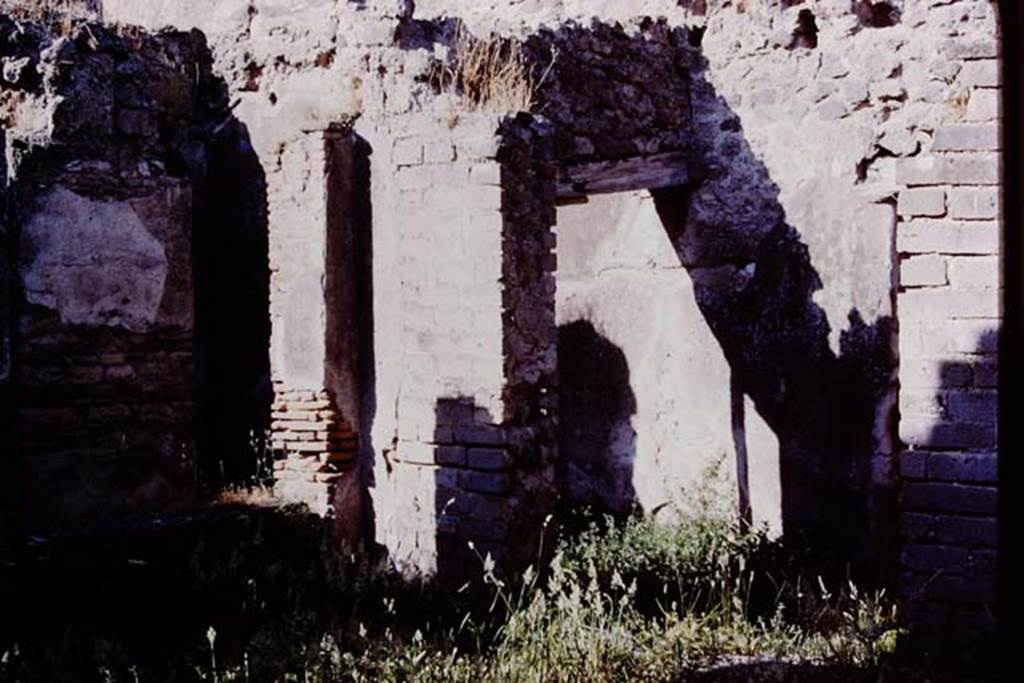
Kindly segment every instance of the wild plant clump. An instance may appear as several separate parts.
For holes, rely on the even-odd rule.
[[[322,565],[316,559],[316,532],[290,551],[291,561],[272,554],[284,540],[302,537],[300,517],[261,524],[247,547],[230,547],[224,534],[202,539],[189,560],[192,591],[200,591],[200,605],[219,599],[205,623],[202,614],[177,622],[161,607],[162,626],[178,622],[180,649],[169,651],[167,638],[160,639],[160,654],[141,657],[128,624],[123,634],[83,635],[64,629],[52,645],[0,642],[0,678],[26,679],[55,666],[91,678],[110,680],[315,681],[666,681],[688,679],[721,662],[764,659],[821,668],[826,676],[872,677],[896,646],[899,635],[894,607],[883,592],[864,593],[851,584],[839,589],[795,574],[777,561],[782,548],[762,532],[749,532],[726,521],[697,515],[662,524],[643,518],[595,523],[577,536],[562,538],[549,562],[518,577],[500,576],[490,556],[481,557],[480,579],[465,591],[452,593],[425,583],[406,581],[379,562],[356,554]],[[232,594],[242,602],[235,616],[227,616],[223,606]],[[466,596],[487,597],[482,605]]]
[[[452,91],[459,97],[468,111],[483,111],[497,113],[527,112],[533,109],[537,90],[544,78],[536,78],[519,41],[494,35],[478,38],[470,34],[460,22],[455,30],[449,63],[439,65],[433,77],[435,87],[440,91]]]
[[[96,17],[96,7],[98,3],[91,0],[0,0],[0,14],[7,14],[19,21],[36,21],[57,26],[59,35],[69,35],[73,22]]]

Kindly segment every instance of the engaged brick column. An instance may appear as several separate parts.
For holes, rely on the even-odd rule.
[[[945,55],[958,70],[956,85],[967,98],[957,121],[935,129],[929,149],[898,167],[899,196],[897,246],[901,259],[898,311],[900,323],[900,436],[906,448],[899,458],[902,483],[900,525],[902,543],[900,588],[909,618],[918,633],[965,638],[990,632],[996,558],[997,425],[996,358],[998,329],[1000,324],[998,67],[996,39],[990,41],[946,44]]]
[[[354,303],[352,239],[347,221],[346,203],[350,200],[351,136],[345,132],[328,130],[305,134],[281,147],[278,170],[268,178],[271,278],[271,360],[275,399],[272,411],[272,440],[278,459],[275,464],[276,492],[286,501],[304,503],[315,513],[341,515],[341,505],[348,509],[358,505],[358,496],[345,493],[345,501],[340,500],[339,481],[357,478],[354,467],[358,440],[353,427],[357,422],[353,309]]]
[[[393,118],[363,133],[373,149],[374,396],[376,405],[371,436],[374,467],[369,496],[378,541],[402,571],[432,575],[455,587],[481,575],[480,557],[489,554],[502,567],[535,561],[541,524],[553,504],[553,451],[542,451],[541,443],[553,444],[555,348],[553,257],[554,172],[550,165],[550,142],[527,124],[506,123],[494,115],[465,113],[454,123],[443,113],[417,112]]]

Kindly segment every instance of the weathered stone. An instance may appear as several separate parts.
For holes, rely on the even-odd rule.
[[[960,72],[958,80],[962,85],[969,87],[998,87],[1001,83],[1001,77],[999,61],[995,59],[983,59],[966,62]]]
[[[901,224],[897,232],[897,250],[903,253],[914,254],[934,253],[949,254],[970,254],[985,255],[995,253],[999,248],[999,225],[995,222],[961,222],[930,220],[915,220]]]
[[[998,471],[997,454],[993,452],[983,452],[966,454],[950,453],[932,453],[928,459],[928,476],[931,480],[969,483],[996,484],[998,480]],[[990,407],[984,417],[991,419],[994,412]],[[954,416],[958,412],[956,408],[950,408]]]
[[[927,255],[909,258],[900,262],[900,284],[904,287],[937,286],[947,285],[946,260],[938,256]]]
[[[899,523],[901,536],[917,542],[932,543],[961,546],[980,546],[995,547],[998,541],[997,524],[995,518],[961,517],[946,515],[935,515],[916,513],[901,514]]]
[[[963,513],[967,514],[994,515],[996,510],[996,489],[992,487],[966,485],[951,483],[907,483],[902,489],[903,508],[909,511],[935,512],[945,514]]]
[[[999,316],[1000,299],[998,293],[994,291],[944,291],[928,289],[921,289],[901,293],[899,299],[900,312],[909,320],[917,320],[938,317],[949,319],[995,318]]]
[[[998,398],[995,392],[987,391],[979,391],[975,392],[951,392],[948,397],[949,413],[952,419],[977,422],[987,422],[995,423],[998,410]]]
[[[932,149],[937,152],[944,151],[984,151],[1001,149],[998,126],[994,124],[957,124],[936,129]]]
[[[435,451],[436,462],[441,465],[456,466],[465,466],[467,458],[466,448],[459,446],[438,446]]]
[[[469,445],[503,445],[506,441],[505,431],[499,427],[489,425],[469,424],[456,424],[454,431],[454,437],[456,442]]]
[[[969,121],[992,121],[1000,118],[1000,108],[999,91],[994,89],[975,89],[971,93],[966,112],[964,117]]]
[[[495,494],[503,494],[509,492],[511,485],[511,480],[508,474],[495,472],[482,472],[467,470],[459,473],[458,480],[459,485],[469,491],[480,493]]]
[[[1000,197],[998,188],[991,187],[983,188],[953,188],[949,190],[948,199],[950,217],[954,219],[989,220],[996,219],[999,214],[999,201]]]
[[[995,289],[1000,286],[1001,260],[998,256],[959,256],[948,259],[950,284],[959,289],[972,289],[976,288],[989,289]],[[995,352],[994,344],[990,344],[980,350]],[[996,335],[989,335],[994,339]]]
[[[905,443],[918,447],[961,449],[988,449],[995,446],[996,438],[995,426],[990,423],[958,422],[916,417],[909,417],[902,420],[900,426],[900,437]]]
[[[897,210],[902,217],[922,216],[939,217],[946,213],[945,192],[939,188],[911,188],[900,191]]]
[[[941,50],[945,58],[951,60],[974,60],[999,57],[1001,53],[1001,43],[994,36],[971,40],[960,38],[946,41],[941,45]]]
[[[494,448],[470,448],[466,450],[468,454],[467,461],[467,465],[471,468],[483,470],[501,470],[509,468],[512,464],[512,459],[507,450]]]
[[[967,153],[952,155],[936,155],[898,160],[896,180],[900,183],[910,186],[957,184],[980,185],[995,185],[999,183],[999,163],[997,155],[989,153]]]

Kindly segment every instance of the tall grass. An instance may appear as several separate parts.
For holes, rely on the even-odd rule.
[[[0,646],[0,679],[29,680],[33,674],[66,665],[60,652],[74,652],[75,675],[106,680],[305,681],[682,681],[719,662],[758,656],[872,675],[895,647],[899,633],[894,609],[884,593],[863,593],[852,586],[829,586],[781,561],[784,551],[761,532],[747,532],[725,520],[694,515],[663,523],[640,517],[618,522],[598,520],[557,544],[552,561],[512,579],[499,574],[491,557],[480,557],[480,574],[472,589],[490,599],[476,606],[462,593],[452,593],[428,584],[406,582],[374,559],[358,554],[331,560],[323,567],[298,561],[293,568],[264,554],[281,543],[270,526],[257,530],[258,550],[249,558],[242,549],[226,549],[221,534],[200,544],[188,572],[208,595],[223,593],[226,586],[242,585],[239,617],[226,618],[218,606],[216,628],[189,626],[190,649],[142,661],[123,641],[69,640],[67,633],[51,648]],[[297,528],[286,523],[279,533],[295,539]]]

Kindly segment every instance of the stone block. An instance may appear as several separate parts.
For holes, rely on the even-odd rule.
[[[933,142],[932,150],[936,152],[945,151],[980,151],[997,150],[1001,148],[998,126],[994,123],[967,123],[944,126],[936,130]]]
[[[511,478],[507,473],[467,470],[459,472],[458,482],[461,487],[468,491],[490,494],[505,494],[511,490]]]
[[[951,354],[967,354],[990,353],[995,351],[997,337],[995,333],[996,321],[977,319],[975,320],[946,320],[922,321],[917,324],[908,323],[901,326],[899,334],[900,355],[908,358],[945,357]],[[963,361],[945,361],[937,359],[933,363],[958,364],[964,365]]]
[[[940,286],[947,284],[946,262],[944,258],[932,255],[923,255],[902,260],[900,266],[900,286],[907,287]]]
[[[1000,194],[997,187],[969,187],[967,188],[952,188],[948,194],[948,204],[951,217],[955,219],[968,219],[975,220],[996,219],[999,214],[999,204]]]
[[[945,200],[945,193],[942,188],[915,188],[905,189],[900,192],[897,207],[898,214],[905,217],[920,216],[939,217],[945,214],[946,209]]]
[[[991,152],[967,152],[958,154],[936,154],[896,160],[896,183],[908,186],[953,185],[959,184],[970,185],[997,185],[1000,181],[998,154]]]
[[[996,515],[997,491],[995,487],[950,483],[935,483],[909,482],[902,487],[901,496],[903,509],[909,512],[929,512],[951,514],[984,515]]]
[[[898,302],[901,319],[914,321],[923,320],[994,318],[999,316],[1000,302],[998,292],[985,290],[954,290],[953,289],[917,289],[899,293]]]
[[[963,86],[986,88],[998,87],[1001,83],[1000,65],[998,59],[981,59],[966,62],[960,72],[958,82]]]
[[[994,35],[983,38],[977,38],[959,37],[948,40],[942,44],[940,49],[943,56],[949,60],[964,60],[993,59],[1001,55],[1000,41]]]
[[[396,181],[396,186],[399,192],[410,194],[418,193],[428,190],[434,186],[434,179],[429,169],[418,166],[405,166],[399,168],[395,176]]]
[[[922,448],[946,448],[953,449],[994,448],[996,441],[996,426],[990,423],[956,422],[924,417],[914,417],[908,416],[900,421],[900,438],[906,444]]]
[[[907,479],[926,479],[928,453],[920,451],[905,451],[899,455],[899,473],[902,478]]]
[[[949,258],[948,265],[949,280],[951,285],[958,289],[995,289],[999,287],[1001,282],[1001,259],[997,256],[955,256]],[[994,325],[988,326],[994,330]]]
[[[468,445],[482,445],[486,446],[499,445],[504,445],[506,441],[505,429],[494,425],[470,424],[456,424],[454,428],[454,436],[456,442]]]
[[[462,470],[454,468],[444,467],[439,467],[435,473],[435,484],[439,491],[441,489],[458,490],[459,486],[458,479]]]
[[[994,424],[997,420],[998,406],[998,397],[996,391],[952,391],[947,396],[950,419],[974,422],[990,422]]]
[[[842,94],[845,100],[848,105],[854,105],[866,101],[869,97],[869,89],[867,80],[857,78],[844,78],[840,85]]]
[[[494,448],[469,448],[468,451],[467,463],[470,468],[492,471],[507,469],[512,465],[512,459],[510,453],[504,449]]]
[[[441,465],[458,466],[465,466],[467,459],[466,448],[459,446],[439,446],[435,448],[435,459],[437,463]]]
[[[998,460],[996,452],[992,451],[968,453],[949,453],[943,452],[931,453],[927,459],[927,475],[930,480],[967,483],[990,484],[995,485],[998,480]]]
[[[998,527],[995,518],[977,517],[964,517],[951,515],[915,513],[902,513],[899,519],[899,532],[901,537],[913,541],[927,543],[935,543],[970,547],[974,546],[995,547],[998,542]]]
[[[979,254],[990,255],[998,252],[1000,243],[999,224],[994,221],[961,222],[934,220],[913,220],[901,224],[897,231],[897,250],[902,253],[914,254],[927,253],[956,254]]]
[[[483,163],[473,165],[470,170],[470,182],[475,185],[496,186],[501,186],[501,172],[500,165],[496,163]]]
[[[965,116],[966,121],[993,121],[999,119],[1000,115],[1000,91],[992,89],[975,89],[971,91]]]

